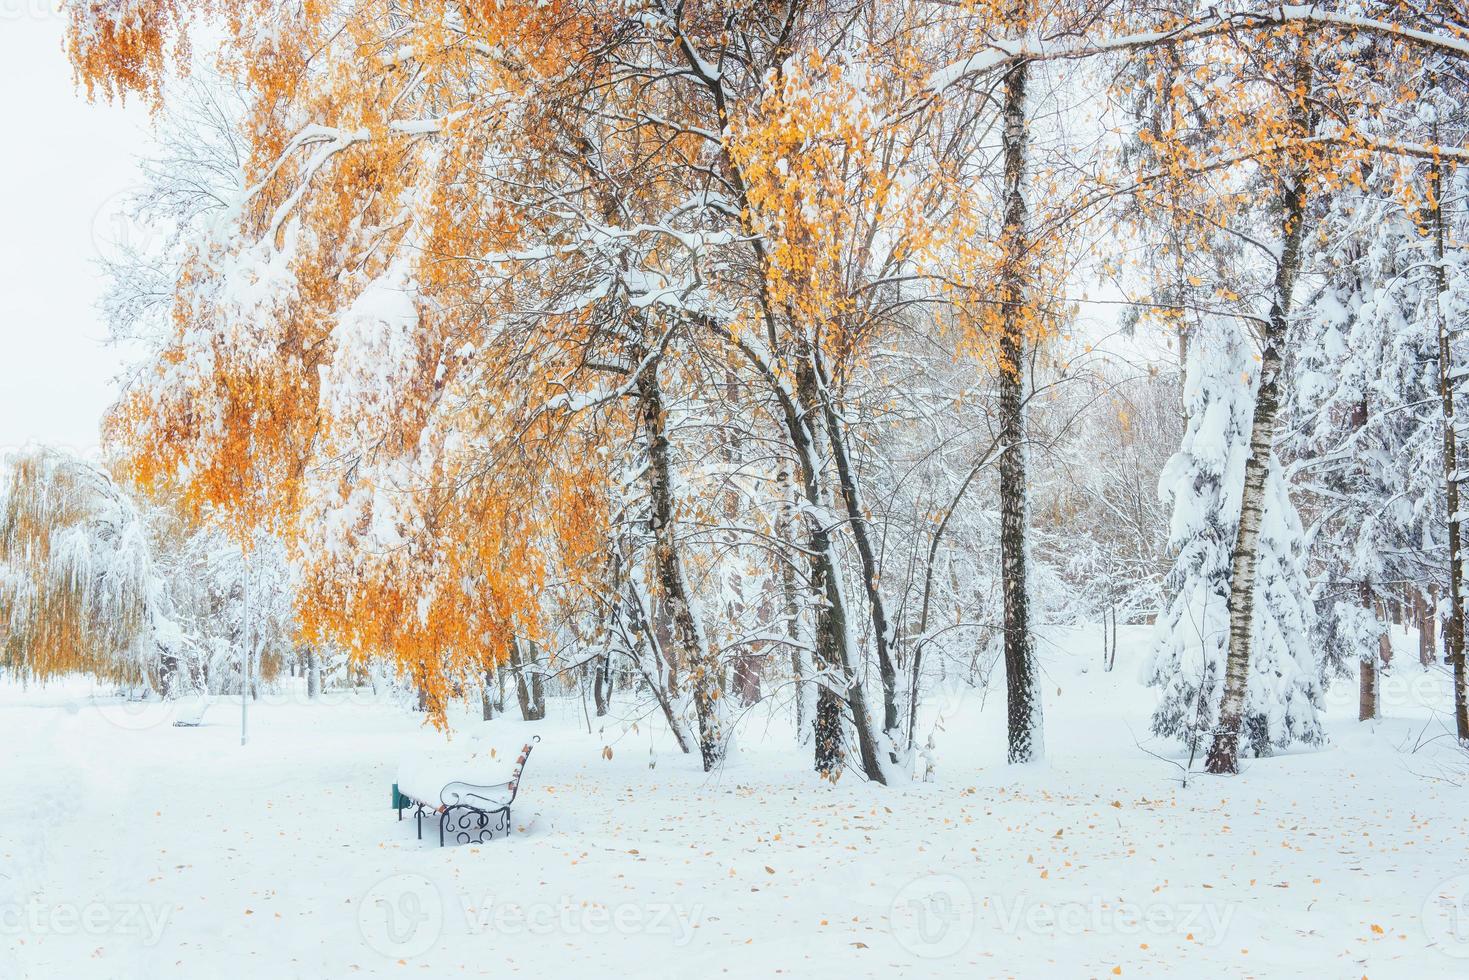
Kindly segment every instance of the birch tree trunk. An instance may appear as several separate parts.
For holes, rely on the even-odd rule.
[[[1006,76],[1003,95],[1004,221],[1001,291],[1003,323],[1000,344],[999,401],[1000,425],[999,487],[1001,499],[1000,539],[1009,763],[1032,763],[1043,756],[1041,701],[1031,628],[1028,580],[1027,500],[1028,494],[1024,414],[1024,372],[1027,277],[1027,206],[1024,195],[1027,159],[1026,90],[1028,63],[1019,61]]]
[[[786,632],[791,644],[790,652],[795,704],[795,726],[798,743],[803,745],[810,741],[812,733],[810,727],[812,720],[807,705],[808,685],[806,655],[800,646],[799,611],[797,585],[795,578],[794,555],[784,554],[781,563],[781,582]],[[790,489],[791,476],[787,468],[782,467],[780,481],[783,493],[782,512],[777,521],[777,538],[782,542],[792,540],[793,523],[790,514]]]
[[[1261,373],[1245,466],[1240,518],[1233,552],[1229,606],[1229,644],[1218,724],[1206,760],[1206,771],[1216,774],[1238,773],[1238,749],[1249,678],[1254,602],[1265,491],[1279,410],[1282,358],[1296,278],[1300,268],[1307,196],[1305,171],[1293,174],[1282,198],[1282,247],[1276,272],[1271,310],[1266,322],[1260,369]],[[1299,118],[1305,109],[1292,110]]]

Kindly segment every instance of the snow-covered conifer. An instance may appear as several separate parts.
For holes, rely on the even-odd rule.
[[[1244,336],[1231,322],[1206,317],[1193,338],[1187,364],[1184,397],[1188,420],[1183,442],[1160,477],[1160,492],[1171,505],[1170,543],[1177,555],[1165,588],[1170,598],[1158,622],[1152,655],[1144,669],[1145,680],[1162,691],[1151,725],[1155,734],[1182,740],[1193,751],[1206,744],[1218,718],[1229,635],[1227,601],[1257,370]],[[1325,738],[1319,716],[1322,687],[1312,639],[1314,613],[1304,566],[1304,534],[1278,461],[1272,461],[1266,488],[1249,681],[1240,749],[1258,757],[1297,742],[1317,744]]]

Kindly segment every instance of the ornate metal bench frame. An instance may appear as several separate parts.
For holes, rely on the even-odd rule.
[[[509,834],[511,809],[517,794],[524,767],[534,746],[541,738],[537,735],[523,747],[510,780],[504,783],[483,785],[460,781],[450,782],[441,791],[439,804],[433,804],[400,794],[399,820],[403,820],[403,811],[411,806],[415,812],[418,838],[422,840],[422,824],[425,815],[439,814],[440,847],[446,844],[446,833],[459,843],[483,843],[499,834]],[[504,794],[508,789],[509,797],[505,799]]]

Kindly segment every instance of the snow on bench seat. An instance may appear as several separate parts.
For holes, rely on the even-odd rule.
[[[396,781],[400,793],[416,801],[433,807],[459,801],[441,798],[445,788],[455,783],[466,783],[503,790],[503,799],[495,801],[485,800],[474,804],[483,807],[508,805],[512,795],[507,785],[514,772],[522,743],[517,740],[480,738],[463,747],[414,753],[400,760]]]
[[[481,843],[498,834],[508,834],[511,826],[511,807],[515,800],[524,766],[539,736],[534,736],[513,754],[482,742],[471,743],[467,751],[419,753],[404,759],[399,766],[395,805],[401,822],[404,809],[413,809],[418,835],[422,839],[422,822],[426,812],[438,814],[440,827],[440,847],[450,835],[458,843]]]
[[[197,727],[202,726],[204,715],[213,702],[212,696],[206,695],[193,696],[179,699],[173,723],[173,727]]]

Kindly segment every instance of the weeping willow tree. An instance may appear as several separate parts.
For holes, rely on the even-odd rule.
[[[155,569],[145,517],[107,473],[70,454],[50,448],[33,448],[12,456],[0,484],[0,668],[24,681],[44,680],[78,672],[121,684],[155,686],[155,679],[168,683],[177,669],[181,636],[166,610],[167,594]]]

